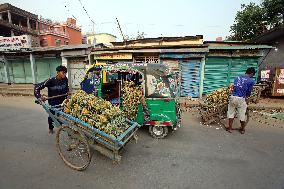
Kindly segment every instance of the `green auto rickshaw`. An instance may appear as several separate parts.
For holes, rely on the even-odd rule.
[[[91,93],[106,100],[107,100],[123,109],[123,93],[122,89],[125,83],[131,81],[141,88],[143,96],[139,105],[134,121],[135,121],[142,125],[149,126],[149,133],[155,138],[164,138],[168,134],[170,130],[174,131],[180,127],[181,119],[179,103],[177,97],[177,90],[178,88],[176,75],[172,73],[168,66],[161,64],[153,64],[126,62],[118,63],[100,65],[93,64],[87,71],[81,83],[81,89],[89,94]]]

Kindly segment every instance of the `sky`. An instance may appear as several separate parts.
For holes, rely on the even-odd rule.
[[[203,35],[204,40],[214,40],[218,37],[223,37],[223,39],[230,34],[230,27],[233,23],[237,12],[241,9],[241,4],[248,4],[252,2],[260,4],[262,0],[139,0],[72,0],[0,0],[0,3],[9,3],[24,10],[28,11],[44,18],[48,18],[55,21],[64,22],[69,16],[77,19],[77,25],[81,26],[83,32],[91,32],[94,30],[95,33],[109,33],[117,37],[117,41],[121,41],[122,37],[120,33],[116,19],[117,18],[121,26],[123,34],[132,37],[136,37],[138,32],[144,32],[146,38],[161,37],[173,37],[188,36]],[[93,28],[92,19],[95,23]]]

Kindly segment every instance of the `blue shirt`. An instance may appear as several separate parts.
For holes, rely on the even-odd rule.
[[[250,96],[253,88],[254,83],[255,83],[253,79],[245,75],[241,76],[239,76],[234,79],[234,90],[233,88],[232,96],[236,96],[245,98]]]
[[[48,89],[48,97],[50,97],[65,94],[69,91],[68,84],[68,79],[66,78],[59,80],[55,78],[57,77],[52,77],[54,78],[50,78],[45,81],[35,85],[34,92],[34,94],[36,98],[40,98],[41,97],[40,90],[44,89],[46,86]],[[64,96],[62,97],[55,98],[53,99],[49,99],[48,102],[51,105],[58,105],[62,103],[66,97]]]

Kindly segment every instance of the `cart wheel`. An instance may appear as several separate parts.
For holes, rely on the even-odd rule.
[[[59,129],[56,136],[56,145],[60,156],[66,165],[75,170],[81,171],[86,169],[89,165],[91,161],[91,153],[89,145],[87,139],[79,132],[67,126],[63,126],[59,128]]]
[[[149,126],[149,133],[150,133],[152,137],[159,139],[164,138],[166,135],[167,137],[168,131],[168,127],[164,126]]]

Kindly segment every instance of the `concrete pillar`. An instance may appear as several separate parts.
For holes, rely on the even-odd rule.
[[[28,16],[27,18],[27,25],[28,29],[31,29],[30,20]]]
[[[61,53],[62,62],[62,66],[65,66],[67,69],[67,75],[66,73],[67,79],[69,77],[70,79],[69,74],[68,63],[68,59],[66,57],[62,56],[62,55]]]
[[[68,63],[68,59],[66,57],[65,58],[61,52],[62,64],[63,67],[64,65],[67,69],[66,77],[68,78],[69,91],[72,91],[72,80],[71,76],[70,67]]]
[[[19,26],[21,27],[22,26],[21,21],[20,19],[19,21]]]
[[[31,53],[30,54],[30,59],[31,67],[33,82],[33,84],[36,84],[37,82],[37,75],[35,61],[34,55]]]
[[[0,15],[0,20],[3,20],[3,16],[1,12]]]
[[[205,67],[205,57],[201,59],[200,75],[200,79],[199,90],[199,98],[202,98],[203,90],[204,75]]]
[[[11,83],[9,69],[9,63],[3,54],[2,58],[4,63],[4,69],[5,75],[6,83],[10,85]]]
[[[40,22],[36,21],[36,31],[39,32],[39,23]]]
[[[8,9],[7,14],[8,12],[8,20],[11,25],[12,23],[11,13]]]
[[[15,35],[13,30],[11,30],[11,37]]]
[[[91,54],[88,55],[89,65],[90,67],[93,63],[94,65],[94,54],[89,53]]]

